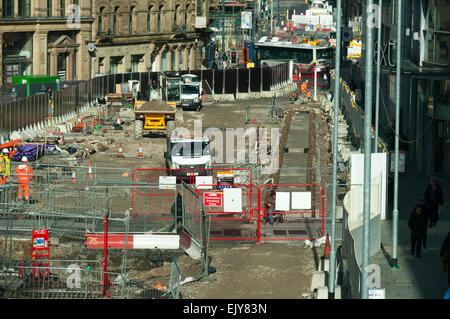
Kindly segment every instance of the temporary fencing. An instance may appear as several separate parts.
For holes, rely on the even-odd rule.
[[[51,260],[47,266],[37,266],[22,263],[13,265],[1,274],[7,284],[3,297],[8,298],[35,299],[91,299],[106,298],[99,284],[103,275],[101,264],[97,261],[73,260]],[[179,297],[179,274],[173,273],[170,277],[155,279],[153,285],[150,279],[144,283],[134,280],[130,280],[118,273],[107,272],[108,277],[113,280],[108,288],[109,298],[122,299],[170,299]],[[168,284],[172,282],[172,289]],[[167,286],[161,284],[167,283]]]
[[[84,244],[86,248],[102,249],[106,237],[110,248],[128,249],[153,248],[150,234],[173,235],[177,236],[175,249],[183,249],[191,255],[201,259],[204,263],[203,271],[198,276],[208,275],[207,245],[209,237],[209,222],[198,194],[187,184],[181,183],[171,189],[161,188],[159,183],[153,184],[131,180],[131,173],[125,169],[110,167],[99,167],[95,165],[83,166],[42,165],[38,168],[34,164],[35,172],[31,185],[31,199],[27,202],[17,200],[18,186],[12,173],[7,184],[0,189],[0,216],[2,220],[0,231],[5,237],[2,258],[5,269],[16,267],[12,260],[13,252],[12,248],[13,237],[27,238],[33,229],[47,229],[53,238]],[[21,293],[27,290],[26,298],[55,298],[59,296],[72,296],[76,298],[94,298],[99,289],[93,289],[98,283],[97,276],[92,282],[86,278],[89,293],[78,292],[71,295],[68,291],[58,288],[53,282],[64,282],[68,276],[59,271],[59,266],[32,264],[26,266],[32,274],[32,267],[44,267],[33,273],[49,272],[57,279],[47,280],[39,285],[29,282],[23,283]],[[107,291],[113,297],[117,296],[123,298],[135,296],[136,284],[127,288],[128,280],[121,290],[115,286]],[[165,196],[149,203],[142,202],[133,206],[132,197],[155,193]],[[168,280],[166,286],[179,287],[179,275],[178,279]],[[181,210],[179,210],[177,199],[178,193],[183,194]],[[104,230],[105,216],[108,216],[108,233],[105,238]],[[138,291],[154,291],[142,283]],[[77,171],[76,183],[72,183],[72,169]],[[174,298],[178,292],[158,296]],[[123,257],[122,266],[126,270],[126,257]],[[93,173],[93,178],[88,177],[89,171]],[[114,174],[116,179],[106,179]],[[138,238],[142,242],[136,247]],[[150,206],[150,212],[145,210]],[[176,224],[179,219],[182,223]]]
[[[78,114],[83,106],[90,105],[103,98],[109,93],[115,93],[116,84],[128,82],[130,80],[138,80],[141,84],[142,92],[151,97],[151,83],[158,78],[158,72],[132,72],[126,73],[105,75],[84,81],[75,86],[53,92],[53,104],[50,103],[48,94],[35,95],[12,102],[0,104],[0,135],[8,134],[20,129],[33,126],[69,114]],[[289,63],[281,63],[281,64],[269,67],[259,68],[240,69],[237,78],[235,69],[219,70],[199,70],[183,71],[179,74],[191,73],[198,75],[202,82],[206,81],[214,94],[233,94],[241,92],[245,93],[265,91],[269,91],[291,81],[289,77]],[[224,84],[222,78],[226,79]]]

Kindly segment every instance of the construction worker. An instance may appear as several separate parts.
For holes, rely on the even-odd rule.
[[[23,156],[21,160],[21,164],[17,166],[16,171],[16,175],[18,180],[19,186],[18,199],[22,201],[22,195],[24,191],[24,196],[26,201],[29,201],[29,184],[33,177],[33,171],[32,167],[28,165],[28,161],[27,157]]]
[[[2,153],[0,156],[0,185],[2,184],[6,184],[8,177],[10,174],[10,167],[9,150],[8,148],[4,148],[2,151]]]
[[[308,81],[307,79],[306,81],[302,83],[301,88],[303,94],[306,95],[306,96],[309,100],[311,94],[310,93],[307,87]]]

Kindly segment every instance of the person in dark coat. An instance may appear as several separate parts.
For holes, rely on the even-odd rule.
[[[443,204],[443,194],[441,186],[433,179],[430,179],[430,182],[426,189],[424,197],[426,203],[430,209],[431,218],[430,223],[430,227],[435,226],[439,218],[439,209]]]
[[[411,254],[413,255],[415,254],[417,258],[421,258],[421,254],[422,242],[424,237],[426,233],[427,223],[427,216],[423,213],[423,209],[421,206],[417,205],[413,210],[410,217],[408,223],[411,233]]]
[[[419,198],[417,207],[418,206],[422,207],[422,211],[425,216],[426,216],[427,224],[428,226],[428,223],[431,219],[431,213],[429,208],[426,204],[424,200],[425,199],[420,199]],[[427,248],[427,244],[426,246],[427,240],[427,228],[425,228],[425,233],[423,239],[423,247],[424,249]]]
[[[449,231],[441,247],[440,253],[440,257],[445,259],[447,264],[448,282],[448,286],[450,289],[450,271],[449,267],[450,259],[450,233]],[[446,257],[443,256],[445,255]]]

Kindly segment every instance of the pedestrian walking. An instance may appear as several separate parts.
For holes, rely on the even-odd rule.
[[[423,238],[424,238],[427,226],[427,217],[423,212],[423,208],[417,205],[413,210],[409,219],[408,223],[411,233],[411,254],[416,256],[417,258],[421,258],[421,251]]]
[[[448,274],[448,287],[450,290],[450,271],[449,267],[450,257],[450,233],[449,231],[441,247],[440,254],[441,272],[447,272]]]
[[[431,221],[431,215],[429,207],[426,204],[424,199],[419,199],[418,202],[417,206],[418,206],[422,207],[422,211],[425,216],[426,216],[427,224]],[[426,249],[427,247],[427,228],[426,226],[423,240],[423,248]]]
[[[33,177],[33,171],[32,167],[28,165],[28,161],[27,157],[23,156],[21,160],[21,164],[17,166],[16,170],[16,174],[18,181],[19,187],[18,196],[18,200],[21,201],[24,194],[25,201],[29,201],[30,183]]]
[[[424,199],[430,210],[431,219],[430,222],[430,227],[435,226],[439,218],[439,210],[441,205],[442,207],[444,201],[442,189],[440,185],[431,177],[430,182],[425,191]]]
[[[6,184],[8,178],[10,174],[11,167],[10,165],[9,152],[8,148],[4,148],[0,156],[0,185],[5,184]]]

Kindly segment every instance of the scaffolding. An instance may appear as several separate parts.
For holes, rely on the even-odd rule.
[[[18,187],[14,173],[10,177],[8,183],[0,187],[0,233],[1,247],[0,298],[152,298],[178,298],[181,274],[174,258],[171,274],[168,278],[160,278],[153,286],[150,280],[141,281],[127,279],[127,255],[132,246],[133,236],[147,235],[168,236],[178,236],[182,228],[192,241],[199,244],[203,271],[197,274],[199,278],[209,274],[207,245],[209,236],[209,223],[200,198],[188,184],[180,183],[169,189],[161,190],[160,184],[132,181],[129,169],[93,166],[34,165],[35,174],[30,186],[30,199],[26,201],[17,199]],[[84,261],[80,253],[80,260],[50,260],[46,263],[33,262],[26,253],[18,258],[19,249],[17,242],[26,243],[20,247],[31,247],[31,231],[40,229],[49,231],[49,246],[57,242],[89,250],[89,238],[100,239],[107,244],[96,248],[98,253],[104,248],[103,260]],[[108,270],[108,249],[113,249],[122,256],[120,265],[116,266],[116,272]],[[176,215],[178,194],[183,194],[183,207],[181,216]],[[159,192],[164,192],[164,200],[153,195]],[[165,208],[157,207],[159,201],[167,204]],[[112,241],[118,236],[122,239],[118,244]],[[181,220],[180,229],[175,226],[179,218]],[[87,177],[90,168],[92,173],[92,178]],[[157,208],[150,211],[146,209],[153,206]],[[185,248],[179,246],[179,254]]]

